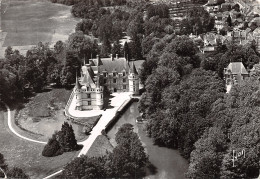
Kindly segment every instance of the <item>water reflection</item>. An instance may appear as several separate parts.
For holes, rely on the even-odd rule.
[[[126,123],[130,123],[134,126],[134,130],[140,137],[147,152],[149,156],[149,160],[151,163],[147,168],[146,173],[146,177],[144,178],[151,179],[185,179],[184,174],[187,170],[188,166],[188,162],[181,156],[177,150],[169,149],[165,147],[161,147],[154,145],[151,138],[147,137],[144,130],[143,131],[144,125],[142,124],[136,124],[135,118],[140,115],[138,111],[138,103],[134,102],[125,112],[118,121],[111,129],[108,133],[111,142],[114,146],[116,144],[114,139],[116,133],[121,126]]]

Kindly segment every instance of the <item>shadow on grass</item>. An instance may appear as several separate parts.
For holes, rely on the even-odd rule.
[[[82,146],[84,145],[81,144],[77,145],[77,146],[75,150],[78,151],[82,149],[84,147]]]
[[[147,164],[146,168],[147,168],[149,174],[154,175],[158,172],[156,167],[149,161]]]

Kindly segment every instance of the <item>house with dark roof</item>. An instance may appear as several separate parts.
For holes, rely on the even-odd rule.
[[[227,93],[228,93],[233,85],[239,84],[247,77],[249,77],[249,73],[248,72],[244,66],[242,62],[231,62],[226,69],[225,67],[224,70],[224,78],[226,86]]]
[[[116,55],[115,59],[111,54],[111,58],[101,58],[97,55],[96,59],[90,59],[85,62],[81,69],[81,73],[80,80],[76,79],[76,84],[74,88],[73,92],[76,96],[76,110],[99,110],[103,108],[103,104],[104,96],[103,98],[104,91],[117,92],[130,92],[133,94],[138,94],[140,85],[139,84],[138,70],[140,69],[142,64],[145,60],[129,61],[125,58],[120,58]]]

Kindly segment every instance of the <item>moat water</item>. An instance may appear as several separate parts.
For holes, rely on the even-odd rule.
[[[138,110],[138,103],[134,102],[125,112],[111,129],[108,133],[108,137],[109,137],[112,144],[115,145],[115,135],[118,130],[123,124],[128,123],[132,124],[134,126],[134,130],[140,137],[147,152],[149,156],[149,160],[153,167],[147,168],[146,171],[146,177],[144,178],[151,179],[185,179],[184,175],[188,168],[188,161],[181,156],[177,150],[173,150],[165,147],[161,147],[154,145],[152,139],[146,136],[144,129],[144,124],[137,124],[135,121],[140,114]]]

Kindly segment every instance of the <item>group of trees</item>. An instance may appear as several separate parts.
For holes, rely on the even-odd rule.
[[[51,157],[55,156],[60,155],[65,152],[73,151],[78,149],[79,147],[77,143],[77,141],[75,137],[74,131],[71,125],[70,125],[66,122],[63,124],[60,131],[54,133],[52,137],[53,138],[50,138],[48,142],[45,146],[42,152],[42,155],[47,157]]]
[[[188,34],[192,33],[197,35],[211,31],[214,27],[215,23],[214,17],[210,16],[210,14],[202,7],[198,8],[195,8],[189,9],[187,13],[186,14],[186,18],[181,21],[180,26],[180,33],[183,34]]]
[[[206,130],[200,140],[195,143],[195,150],[191,153],[190,168],[189,166],[188,176],[192,178],[257,178],[259,174],[260,143],[259,110],[259,72],[257,72],[255,76],[251,77],[244,81],[239,85],[232,88],[229,94],[215,101],[212,106],[210,113],[207,117],[208,120],[212,121],[212,126]],[[243,155],[235,159],[233,167],[232,159],[238,155],[238,153],[244,151],[245,157]]]
[[[5,159],[3,155],[3,154],[0,153],[0,177],[3,178],[7,177],[8,178],[20,178],[27,179],[30,177],[26,174],[25,174],[23,170],[17,167],[11,167],[13,168],[8,167],[8,166],[5,161]]]
[[[112,177],[121,178],[138,178],[144,175],[144,168],[148,160],[148,158],[145,152],[141,142],[137,134],[133,132],[133,126],[130,124],[124,124],[119,130],[116,134],[116,139],[117,145],[112,152],[105,156],[99,157],[94,157],[82,156],[73,160],[73,161],[66,165],[62,173],[61,178],[108,178]]]
[[[255,64],[254,76],[259,75],[259,65],[256,65],[260,60],[254,44],[238,45],[232,43],[218,49],[217,53],[205,55],[198,53],[197,47],[192,40],[185,36],[166,35],[160,39],[156,39],[148,51],[140,75],[141,81],[145,86],[145,92],[142,97],[139,108],[144,114],[148,121],[147,128],[147,134],[153,138],[155,144],[162,145],[172,148],[177,148],[184,157],[191,160],[187,177],[192,178],[252,178],[258,175],[259,164],[257,164],[257,157],[259,160],[259,133],[260,128],[257,121],[258,107],[257,96],[259,92],[259,77],[255,77],[246,81],[240,86],[233,87],[230,94],[225,94],[225,87],[223,77],[223,71],[230,62],[243,62],[246,68],[252,68]],[[237,167],[232,167],[232,163],[231,159],[233,149],[237,152],[245,150],[247,158],[239,159],[235,161]]]
[[[184,36],[178,37],[170,37],[164,38],[155,44],[149,55],[153,58],[147,58],[141,73],[141,81],[145,83],[145,87],[146,91],[143,96],[140,102],[140,109],[145,115],[148,120],[147,131],[150,136],[154,139],[155,143],[175,148],[179,148],[181,153],[187,158],[189,158],[190,153],[193,149],[193,145],[199,138],[203,134],[203,130],[209,125],[204,120],[209,110],[210,104],[214,102],[225,90],[222,80],[218,77],[216,73],[199,69],[201,58],[196,54],[197,50],[196,47],[192,40]]]

